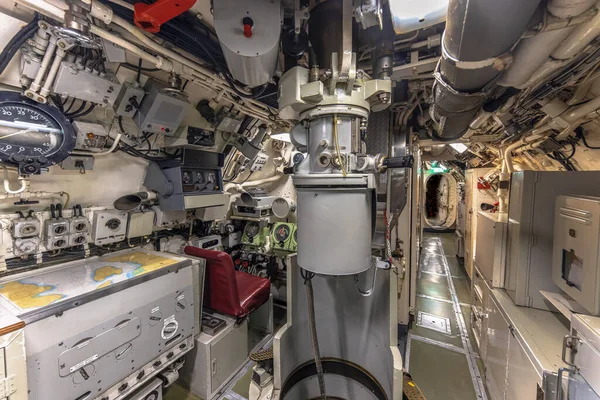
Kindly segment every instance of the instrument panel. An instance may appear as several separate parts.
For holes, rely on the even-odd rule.
[[[38,174],[42,168],[58,163],[65,159],[74,148],[76,137],[72,125],[57,108],[44,104],[37,104],[16,92],[0,91],[0,161],[17,166],[21,174]]]

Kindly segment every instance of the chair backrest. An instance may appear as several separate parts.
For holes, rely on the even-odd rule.
[[[205,291],[205,306],[225,314],[236,316],[240,314],[241,308],[234,265],[230,255],[225,252],[201,249],[193,246],[186,246],[183,251],[189,255],[207,260],[207,269]]]

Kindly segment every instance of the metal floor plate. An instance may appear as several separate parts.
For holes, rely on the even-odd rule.
[[[419,310],[417,320],[417,326],[429,329],[450,335],[451,333],[451,327],[450,320],[451,319],[420,311]]]

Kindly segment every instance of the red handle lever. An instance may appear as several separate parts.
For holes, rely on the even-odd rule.
[[[155,33],[159,32],[161,25],[178,16],[189,9],[195,4],[196,0],[159,0],[150,5],[142,3],[134,3],[134,23],[140,28],[148,32]]]

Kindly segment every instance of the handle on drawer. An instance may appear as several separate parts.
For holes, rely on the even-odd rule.
[[[563,362],[567,365],[576,369],[577,369],[577,366],[569,361],[567,361],[566,356],[567,348],[573,350],[575,346],[571,340],[579,341],[577,340],[579,340],[576,336],[570,335],[565,335],[564,339],[563,337],[563,342],[561,358]]]

